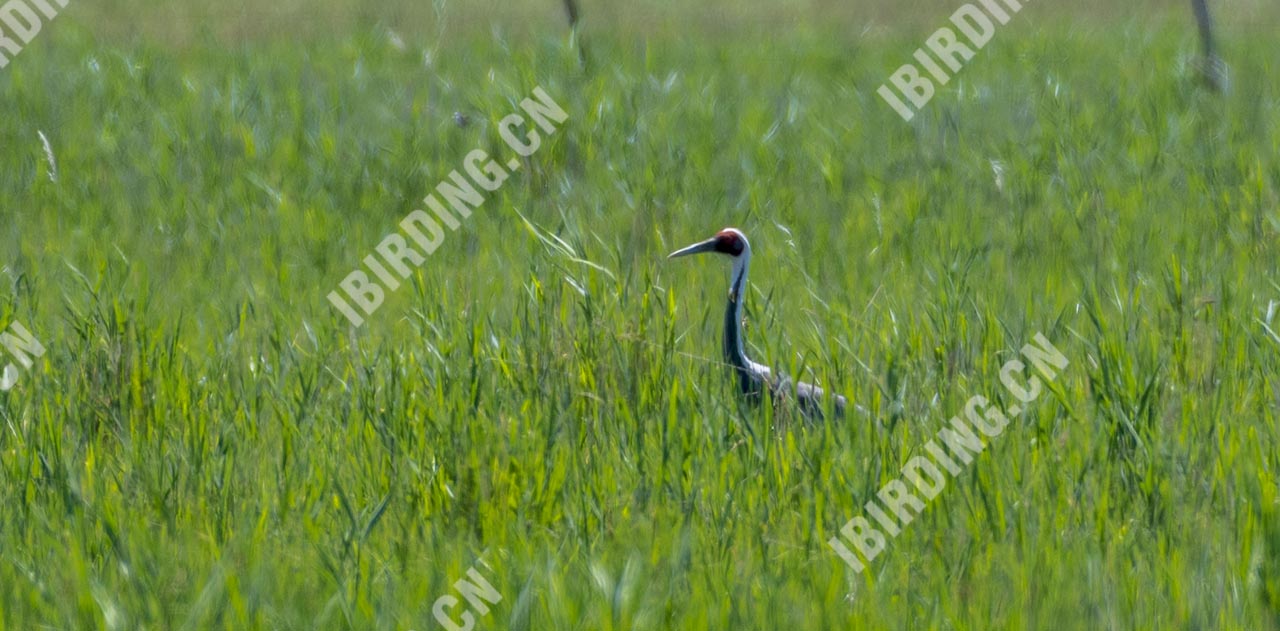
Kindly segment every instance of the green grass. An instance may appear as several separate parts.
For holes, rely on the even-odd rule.
[[[438,629],[430,607],[473,565],[504,595],[475,629],[1073,628],[1263,629],[1280,627],[1280,127],[1280,75],[1271,34],[1241,27],[1226,45],[1236,90],[1219,98],[1194,82],[1192,31],[1174,20],[1112,19],[1083,26],[1028,8],[908,125],[873,92],[924,40],[919,33],[788,27],[769,39],[589,33],[585,70],[561,31],[524,36],[475,28],[438,47],[412,36],[400,51],[376,18],[337,36],[243,40],[223,49],[214,33],[179,42],[100,36],[88,8],[59,18],[0,74],[0,325],[21,320],[49,351],[0,402],[0,629]],[[824,543],[974,394],[1006,400],[998,369],[1039,330],[1065,352],[1071,367],[861,575],[854,575]],[[507,158],[495,125],[539,84],[569,112],[569,121],[360,330],[350,330],[324,297],[473,148]],[[745,230],[756,252],[747,307],[750,354],[782,370],[821,381],[872,412],[807,430],[739,405],[717,356],[727,265],[715,260],[664,261],[665,253],[731,224]],[[48,136],[58,169],[54,182],[37,131]]]

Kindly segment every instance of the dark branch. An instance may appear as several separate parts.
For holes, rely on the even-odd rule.
[[[1199,65],[1199,70],[1206,83],[1216,91],[1225,92],[1228,88],[1227,66],[1218,55],[1214,34],[1212,18],[1206,0],[1191,0],[1192,8],[1198,25],[1203,48],[1203,56]]]
[[[1212,19],[1207,5],[1206,0],[1192,0],[1192,6],[1198,24],[1205,57],[1207,59],[1216,58],[1216,53],[1215,44],[1214,40]],[[572,3],[572,0],[565,1]]]
[[[578,28],[579,18],[579,11],[576,0],[564,0],[569,22],[570,28],[575,30]]]
[[[577,49],[580,65],[585,68],[587,64],[587,55],[582,34],[579,29],[580,17],[580,13],[577,0],[564,0],[564,3],[573,39],[573,44]]]

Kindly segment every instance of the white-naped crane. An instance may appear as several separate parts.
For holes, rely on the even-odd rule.
[[[811,384],[795,382],[783,376],[775,376],[770,368],[753,361],[746,356],[742,333],[742,313],[751,255],[750,243],[742,232],[733,228],[725,228],[713,237],[671,253],[668,259],[703,253],[714,253],[729,256],[732,261],[732,271],[724,322],[723,356],[737,378],[740,392],[753,404],[758,404],[764,391],[775,401],[790,401],[793,397],[803,414],[814,419],[822,419],[827,396],[822,389]],[[837,417],[843,417],[847,403],[844,397],[835,394],[832,404]]]

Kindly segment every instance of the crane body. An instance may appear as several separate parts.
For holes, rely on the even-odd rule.
[[[742,231],[727,227],[710,239],[688,246],[669,255],[669,259],[704,253],[713,253],[729,256],[733,262],[728,297],[725,311],[722,349],[724,358],[736,378],[739,391],[751,404],[758,404],[766,392],[775,401],[795,401],[805,416],[817,419],[823,418],[826,394],[821,388],[807,383],[794,382],[788,378],[776,376],[770,368],[751,360],[746,354],[742,331],[743,308],[751,254],[750,244]],[[837,395],[832,398],[836,416],[843,417],[847,403],[844,397]]]

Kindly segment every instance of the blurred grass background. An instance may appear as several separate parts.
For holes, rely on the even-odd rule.
[[[566,27],[565,10],[561,0],[505,2],[501,0],[360,2],[356,0],[283,0],[267,3],[238,0],[218,3],[160,2],[153,0],[109,0],[75,7],[72,11],[90,21],[98,37],[140,37],[153,40],[187,43],[211,35],[223,42],[274,40],[286,28],[291,40],[348,36],[353,29],[381,23],[409,35],[468,45],[476,34],[488,34],[496,28],[507,34],[544,36]],[[652,0],[625,2],[613,0],[583,5],[584,28],[611,36],[745,38],[750,36],[812,30],[837,39],[857,39],[874,33],[888,36],[925,35],[938,28],[961,3],[936,0],[897,2],[890,0],[782,0],[711,0],[693,3]],[[1191,24],[1188,2],[1181,0],[1139,0],[1119,4],[1102,0],[1080,0],[1064,3],[1024,3],[1035,15],[1080,26],[1114,25],[1117,21],[1161,22],[1171,20]],[[1273,30],[1280,10],[1267,0],[1226,0],[1212,5],[1217,17],[1226,27],[1263,33]]]
[[[956,7],[947,3],[614,3],[583,6],[589,65],[581,67],[559,4],[74,3],[0,74],[0,324],[22,320],[49,352],[0,402],[0,624],[7,628],[432,629],[431,604],[475,563],[505,597],[478,629],[1029,628],[1276,628],[1280,607],[1280,517],[1276,516],[1280,350],[1280,173],[1274,3],[1216,4],[1235,89],[1225,97],[1203,90],[1191,69],[1199,47],[1184,3],[1030,5],[908,125],[873,92]],[[1073,361],[1065,375],[864,574],[854,576],[824,543],[972,395],[999,396],[998,366],[1039,330]],[[494,125],[540,84],[571,118],[360,330],[350,331],[323,298],[474,147],[507,159]],[[716,360],[726,269],[715,260],[666,264],[661,257],[728,224],[747,230],[757,254],[748,306],[750,353],[778,368],[824,382],[873,414],[806,430],[739,407]]]

